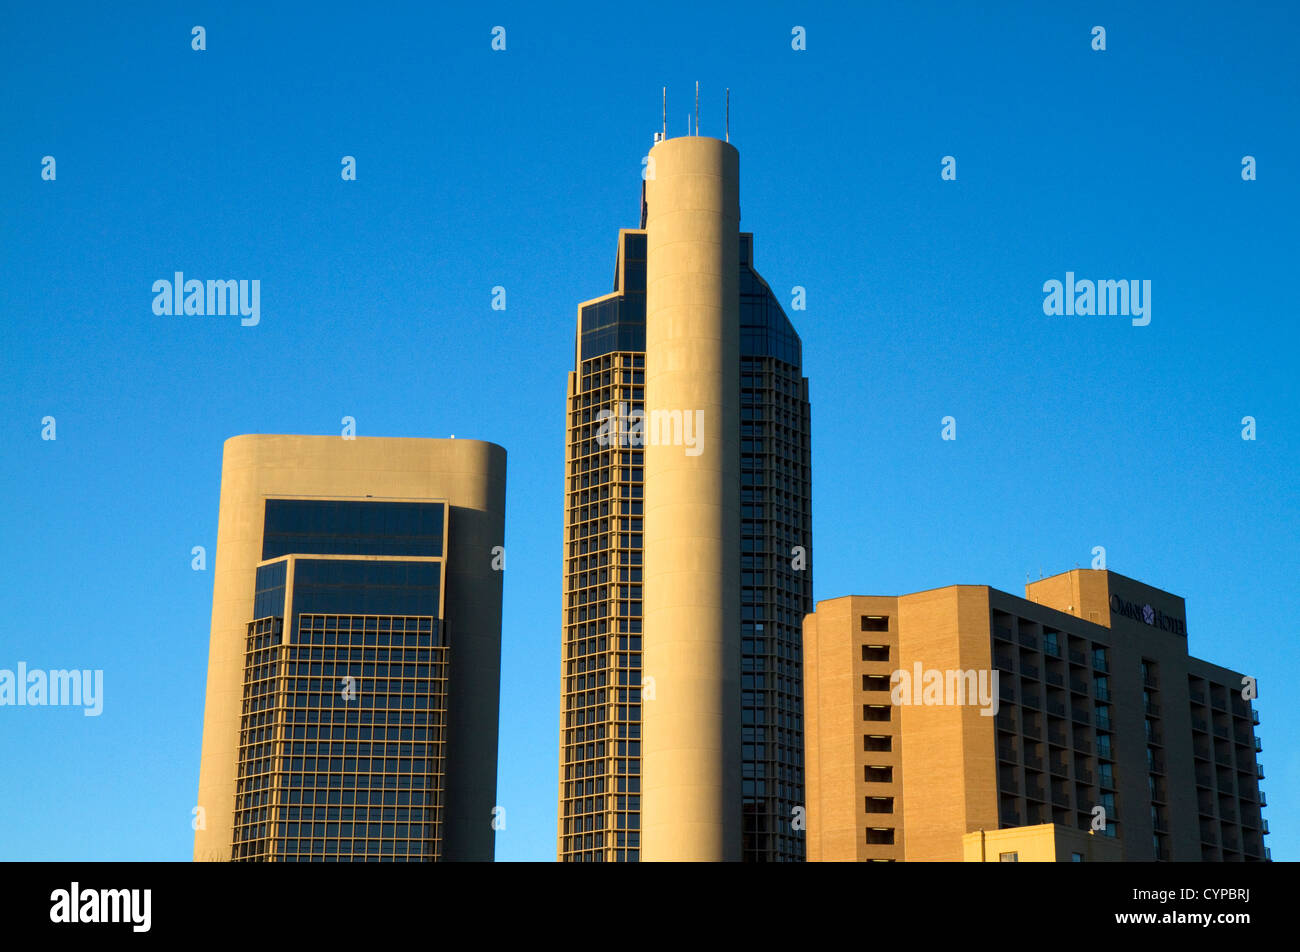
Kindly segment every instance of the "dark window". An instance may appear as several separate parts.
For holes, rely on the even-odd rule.
[[[295,567],[293,605],[295,618],[305,614],[393,615],[439,615],[440,562],[405,562],[298,559]]]
[[[888,616],[864,615],[861,618],[861,631],[888,631]]]
[[[376,555],[437,557],[441,555],[445,503],[424,503],[275,499],[267,499],[266,504],[262,559],[270,559],[289,554]]]

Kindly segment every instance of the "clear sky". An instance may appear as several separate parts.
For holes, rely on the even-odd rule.
[[[1300,859],[1296,603],[1300,418],[1297,408],[1298,19],[1295,4],[716,4],[499,4],[453,13],[431,4],[96,4],[8,4],[0,19],[0,483],[0,667],[103,669],[104,711],[0,707],[0,859],[189,859],[198,776],[222,442],[240,432],[339,433],[344,415],[365,435],[486,438],[509,449],[500,757],[498,859],[554,859],[565,375],[572,362],[576,303],[611,290],[617,228],[637,226],[641,168],[668,84],[670,134],[683,135],[699,79],[702,134],[723,134],[723,88],[732,89],[731,138],[741,152],[742,229],[754,232],[756,266],[780,296],[805,286],[808,310],[789,312],[802,338],[813,407],[815,597],[900,593],[954,583],[988,584],[1020,594],[1027,578],[1087,565],[1100,544],[1111,568],[1186,597],[1192,653],[1257,676],[1274,859]],[[151,285],[179,270],[192,277],[260,279],[260,324],[229,317],[155,316]],[[1044,315],[1042,284],[1066,275],[1152,281],[1151,319]],[[209,571],[190,569],[194,545],[207,546]],[[342,156],[357,157],[357,181],[340,179]],[[1258,180],[1242,181],[1242,156],[1256,156]],[[1107,28],[1107,50],[1092,51],[1092,26]],[[206,27],[206,51],[191,50],[192,26]],[[957,440],[941,440],[941,417],[956,418]],[[806,27],[807,50],[791,50],[792,27]],[[940,180],[943,156],[956,158],[956,181]],[[495,25],[506,27],[506,51],[490,50]],[[1242,417],[1257,419],[1257,440],[1242,440]],[[496,285],[507,288],[506,311],[489,306]],[[57,440],[41,440],[43,417],[55,417]],[[40,177],[45,155],[56,158],[54,182]]]

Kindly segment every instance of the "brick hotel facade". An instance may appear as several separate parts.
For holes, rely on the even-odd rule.
[[[1190,655],[1184,599],[1111,571],[1076,570],[1028,584],[1025,599],[985,586],[956,585],[897,597],[852,596],[822,601],[804,623],[806,768],[808,795],[808,860],[876,861],[1038,858],[1101,860],[1256,861],[1268,859],[1256,711],[1242,696],[1244,675]],[[891,676],[920,662],[925,670],[997,670],[1000,696],[996,716],[986,716],[974,705],[891,704]],[[1105,810],[1106,830],[1092,832],[1098,805]]]

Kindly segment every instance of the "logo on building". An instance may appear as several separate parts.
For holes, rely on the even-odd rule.
[[[1148,604],[1136,605],[1113,594],[1110,598],[1110,605],[1112,613],[1186,637],[1185,620],[1168,615]]]

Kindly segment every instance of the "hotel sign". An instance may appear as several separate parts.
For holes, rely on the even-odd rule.
[[[1110,598],[1110,606],[1113,613],[1186,637],[1185,620],[1166,615],[1162,611],[1155,609],[1149,604],[1138,605],[1122,599],[1117,595],[1112,594]]]

